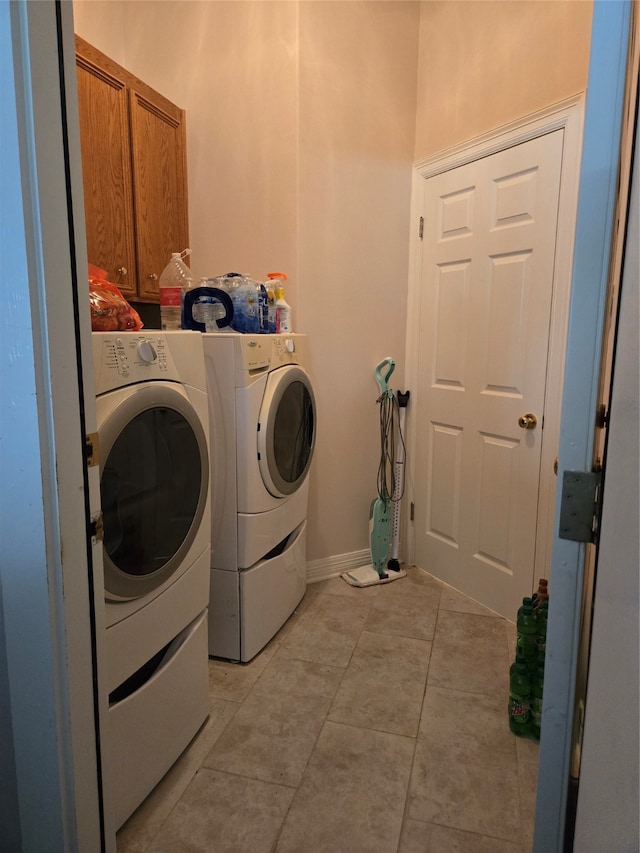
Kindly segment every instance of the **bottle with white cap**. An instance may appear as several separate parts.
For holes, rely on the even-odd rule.
[[[190,254],[191,250],[187,248],[182,252],[172,253],[171,259],[162,272],[159,282],[159,293],[161,326],[162,330],[181,330],[182,296],[183,292],[191,288],[193,283],[192,274],[188,266],[184,263],[183,258]]]

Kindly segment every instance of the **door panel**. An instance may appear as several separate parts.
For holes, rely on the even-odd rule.
[[[520,599],[531,591],[533,581],[539,476],[563,132],[562,129],[426,180],[425,229],[422,266],[417,416],[416,563],[501,614],[513,618]],[[538,418],[533,429],[521,429],[518,418],[530,412]]]
[[[158,299],[159,278],[172,252],[182,251],[188,244],[188,208],[186,194],[186,136],[184,111],[157,95],[153,100],[132,88],[130,94],[130,110],[132,149],[132,162],[138,267],[138,291],[140,296],[150,299]]]

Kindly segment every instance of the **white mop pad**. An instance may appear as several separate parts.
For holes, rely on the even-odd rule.
[[[342,573],[341,576],[349,585],[357,587],[366,587],[375,585],[388,583],[406,576],[406,571],[400,568],[398,571],[386,570],[387,578],[381,578],[372,563],[346,572]]]

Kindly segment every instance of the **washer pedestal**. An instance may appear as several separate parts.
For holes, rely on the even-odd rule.
[[[134,685],[123,696],[110,703],[107,720],[108,730],[108,748],[104,751],[106,766],[105,781],[108,786],[109,802],[116,828],[120,827],[147,796],[183,752],[209,714],[210,700],[208,689],[207,614],[206,609],[172,641],[156,664],[157,669],[138,686]]]

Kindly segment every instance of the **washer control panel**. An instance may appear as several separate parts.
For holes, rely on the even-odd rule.
[[[289,364],[303,364],[305,335],[292,334],[264,335],[253,335],[239,334],[235,335],[236,357],[236,365],[242,370],[254,373],[265,371]]]
[[[129,384],[151,380],[178,380],[177,371],[172,357],[170,344],[164,332],[144,331],[138,333],[96,332],[92,333],[94,370],[96,382],[96,394]]]
[[[116,373],[130,381],[142,381],[155,377],[167,371],[167,357],[166,340],[161,337],[155,337],[151,340],[143,335],[133,337],[113,335],[103,338],[101,362],[104,370]]]
[[[289,336],[284,336],[279,338],[274,339],[274,351],[277,355],[285,357],[289,354],[293,354],[296,350],[296,346],[295,339]]]

